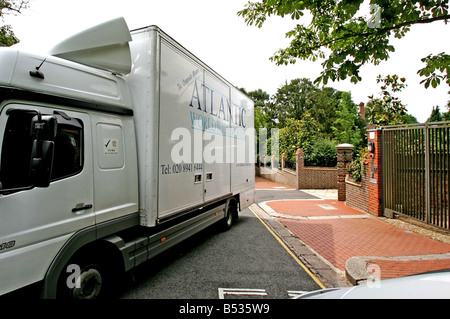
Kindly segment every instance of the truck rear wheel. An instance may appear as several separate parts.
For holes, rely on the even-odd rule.
[[[221,227],[223,231],[226,231],[232,228],[232,226],[238,214],[237,208],[237,204],[235,200],[231,200],[228,205],[225,217],[221,222]]]

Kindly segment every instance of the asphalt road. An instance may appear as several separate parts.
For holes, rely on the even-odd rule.
[[[230,231],[220,232],[214,225],[181,244],[142,265],[133,271],[134,281],[128,281],[128,285],[120,293],[119,298],[128,299],[235,299],[243,298],[249,299],[287,299],[299,291],[308,291],[320,289],[314,281],[280,244],[250,209],[240,212],[240,216]]]
[[[212,300],[223,299],[289,299],[297,293],[319,289],[320,287],[286,250],[260,220],[250,209],[245,209],[229,231],[222,232],[217,226],[212,226],[133,270],[122,279],[111,297],[115,299],[208,299]],[[315,198],[303,192],[283,190],[274,191],[258,190],[256,194],[256,201],[260,202],[280,198]],[[19,292],[18,297],[34,295],[34,290],[30,289]]]

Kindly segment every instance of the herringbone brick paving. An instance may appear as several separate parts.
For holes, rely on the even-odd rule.
[[[345,270],[347,260],[353,257],[374,256],[366,264],[376,264],[380,269],[381,278],[385,279],[420,273],[433,270],[450,269],[450,258],[445,255],[443,259],[411,260],[406,259],[400,260],[395,257],[450,254],[450,245],[392,225],[380,219],[346,206],[344,202],[340,202],[336,200],[284,200],[264,203],[271,209],[282,216],[277,215],[277,219],[297,237],[321,256],[338,269]],[[264,179],[256,178],[256,189],[279,189],[284,186]]]

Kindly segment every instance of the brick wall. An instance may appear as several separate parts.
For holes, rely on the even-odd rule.
[[[369,204],[368,197],[369,199],[368,178],[369,174],[367,164],[365,164],[364,173],[361,178],[361,182],[353,182],[349,176],[346,177],[346,205],[350,207],[355,208],[361,211],[368,213],[369,211]]]
[[[284,162],[285,154],[283,156],[282,169],[275,168],[275,169],[265,167],[265,163],[261,163],[260,167],[256,166],[256,175],[278,183],[290,186],[296,189],[337,189],[337,168],[319,167],[304,167],[304,153],[300,148],[296,154],[296,171],[285,168]]]
[[[299,189],[337,189],[337,169],[333,168],[317,167],[304,167],[300,168],[299,175]]]
[[[337,189],[337,168],[319,167],[304,167],[304,153],[302,149],[298,149],[296,153],[297,168],[298,182],[298,189]]]
[[[292,171],[285,169],[281,169],[283,170],[278,169],[266,168],[262,166],[260,167],[256,166],[255,169],[256,175],[275,182],[281,184],[289,186],[298,189],[298,185],[296,175],[296,173]]]
[[[337,175],[338,201],[346,201],[346,182],[345,180],[348,173],[348,165],[351,163],[353,155],[353,150],[354,146],[351,144],[341,144],[336,146],[338,152],[337,159]]]
[[[354,183],[347,177],[345,181],[345,200],[347,205],[378,217],[382,216],[382,202],[381,155],[381,130],[368,130],[368,141],[373,142],[375,151],[370,154],[365,164],[365,172],[360,183]]]

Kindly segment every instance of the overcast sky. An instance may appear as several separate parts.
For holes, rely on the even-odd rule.
[[[285,37],[285,33],[293,28],[296,22],[287,17],[283,19],[278,17],[269,18],[261,29],[246,25],[242,17],[238,17],[236,13],[244,7],[248,0],[130,0],[126,1],[112,0],[31,0],[27,9],[19,16],[7,16],[4,22],[12,25],[14,31],[24,48],[39,51],[44,51],[70,35],[104,21],[121,16],[125,18],[130,29],[151,25],[157,25],[234,85],[244,88],[248,91],[261,89],[272,95],[287,81],[297,78],[309,78],[313,81],[321,72],[320,62],[298,61],[295,65],[277,66],[269,60],[274,52],[287,46],[289,42]],[[445,25],[442,21],[427,25],[414,26],[405,38],[392,41],[396,49],[389,60],[376,67],[372,65],[364,66],[360,75],[364,80],[355,86],[348,81],[332,82],[327,85],[343,91],[351,91],[354,103],[367,102],[369,95],[378,94],[380,90],[376,80],[377,75],[397,74],[406,78],[408,86],[398,97],[407,105],[407,110],[421,122],[428,118],[433,106],[439,105],[442,113],[446,110],[450,87],[444,83],[436,89],[425,89],[420,83],[421,79],[416,73],[423,65],[420,59],[432,53],[450,52],[450,25]]]

